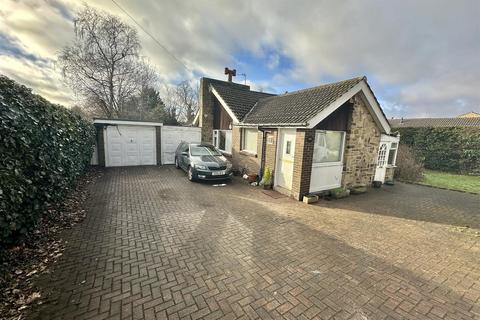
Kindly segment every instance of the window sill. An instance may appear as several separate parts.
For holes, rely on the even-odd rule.
[[[245,150],[241,150],[239,153],[242,155],[244,155],[252,157],[257,157],[257,154],[256,153]]]
[[[312,163],[312,167],[321,167],[338,166],[343,166],[343,162],[339,162],[337,161],[335,162],[319,162],[315,163],[315,162]]]

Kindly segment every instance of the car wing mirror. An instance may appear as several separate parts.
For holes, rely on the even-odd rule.
[[[188,152],[184,152],[186,151],[182,152],[181,151],[181,155],[189,157],[187,156],[189,156]]]

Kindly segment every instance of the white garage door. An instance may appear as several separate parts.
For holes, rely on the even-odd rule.
[[[151,126],[136,126],[118,125],[116,126],[108,126],[105,134],[106,164],[107,167],[114,166],[156,165],[156,144],[155,127]]]
[[[174,164],[175,151],[179,144],[183,141],[194,143],[197,143],[201,141],[201,128],[195,127],[185,127],[167,126],[163,126],[161,133],[162,164]]]

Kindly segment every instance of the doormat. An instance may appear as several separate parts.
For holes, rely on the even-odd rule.
[[[274,190],[262,190],[263,193],[275,199],[277,199],[287,197],[287,196],[281,193]]]

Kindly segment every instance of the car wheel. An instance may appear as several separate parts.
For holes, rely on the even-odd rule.
[[[175,168],[180,169],[180,167],[178,162],[178,158],[176,156],[175,159]]]
[[[193,171],[192,167],[189,166],[188,168],[187,175],[189,181],[193,182],[195,180],[194,177]]]

